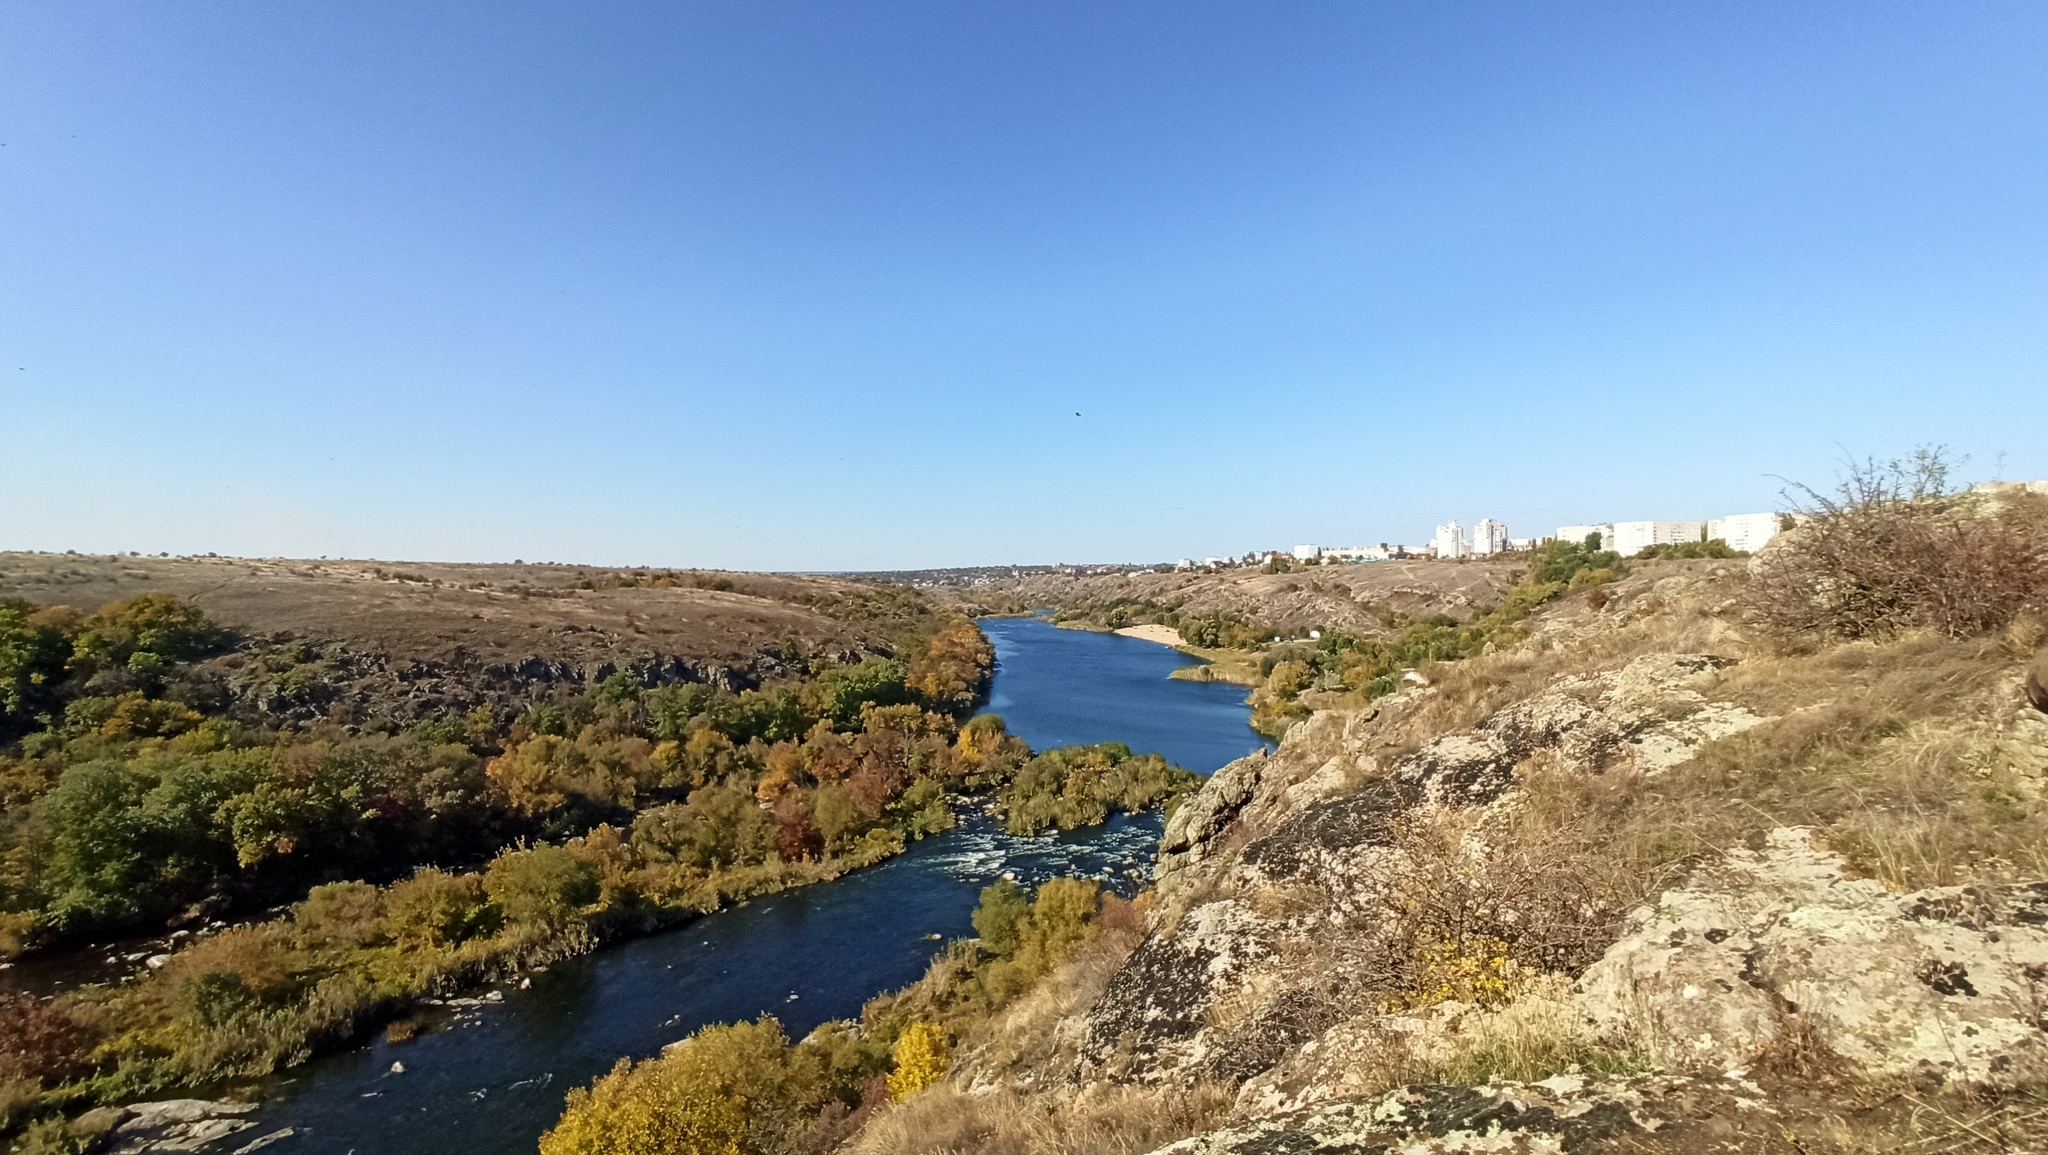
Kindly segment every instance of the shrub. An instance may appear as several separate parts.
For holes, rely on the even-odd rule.
[[[97,1034],[72,1018],[62,1007],[42,1003],[31,994],[22,993],[0,1000],[0,1084],[12,1080],[38,1081],[60,1079],[83,1069]]]
[[[1009,879],[1003,879],[981,891],[979,904],[972,915],[972,923],[985,948],[997,955],[1006,955],[1014,952],[1020,944],[1022,926],[1029,917],[1030,905],[1022,889]]]
[[[1022,766],[1000,796],[1008,832],[1014,835],[1034,835],[1049,828],[1071,829],[1100,824],[1113,809],[1132,814],[1162,800],[1169,802],[1200,787],[1200,778],[1154,754],[1134,756],[1126,745],[1113,742],[1087,746],[1068,746],[1044,752]]]
[[[1750,556],[1746,552],[1733,549],[1724,540],[1716,538],[1698,541],[1656,544],[1644,547],[1633,556],[1638,559],[1730,559]]]
[[[383,899],[379,888],[364,882],[354,881],[329,884],[313,887],[295,913],[295,920],[301,933],[313,945],[339,944],[354,947],[365,946],[384,936]]]
[[[556,931],[568,925],[580,909],[598,900],[598,883],[590,867],[563,848],[544,845],[529,849],[504,852],[490,864],[482,884],[490,899],[512,923]]]
[[[898,1038],[892,1050],[894,1068],[886,1080],[891,1098],[901,1100],[938,1082],[943,1078],[951,1063],[951,1044],[943,1028],[935,1024],[921,1021],[910,1024]]]
[[[662,1058],[635,1065],[623,1058],[613,1070],[588,1089],[571,1090],[563,1118],[539,1140],[541,1155],[738,1155],[747,1150],[746,1102],[714,1084],[696,1081],[686,1071]]]
[[[766,1015],[754,1022],[706,1027],[659,1058],[634,1065],[625,1060],[590,1088],[571,1091],[562,1121],[540,1141],[541,1155],[720,1155],[801,1149],[802,1139],[820,1120],[820,1109],[840,1091],[855,1094],[842,1083],[865,1074],[861,1062],[839,1063],[833,1052],[843,1040],[830,1031],[819,1031],[797,1047],[789,1045],[778,1021]]]
[[[2048,603],[2048,500],[2029,494],[1993,496],[1948,493],[1949,465],[1939,450],[1924,449],[1905,461],[1850,463],[1843,481],[1831,497],[1801,486],[1801,521],[1758,559],[1748,598],[1758,618],[1779,632],[1856,640],[1922,627],[1954,639],[2002,629],[2024,610]]]
[[[426,868],[390,888],[385,901],[385,930],[406,949],[443,949],[490,930],[496,918],[486,899],[482,881],[474,875],[452,875],[434,868]]]

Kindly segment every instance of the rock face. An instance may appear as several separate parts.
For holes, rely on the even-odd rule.
[[[1388,847],[1397,823],[1409,815],[1491,807],[1512,789],[1517,767],[1538,755],[1591,772],[1624,760],[1651,774],[1678,763],[1705,741],[1751,727],[1764,719],[1739,707],[1710,701],[1703,691],[1730,662],[1710,655],[1657,653],[1603,674],[1569,677],[1462,730],[1440,735],[1386,766],[1375,729],[1426,703],[1433,690],[1412,689],[1360,712],[1318,714],[1290,732],[1279,751],[1238,761],[1220,771],[1174,815],[1161,845],[1161,908],[1170,912],[1116,974],[1089,1017],[1085,1052],[1091,1075],[1145,1083],[1220,1077],[1240,1082],[1281,1062],[1354,1013],[1344,950],[1369,933],[1386,878],[1402,868]]]
[[[1979,1087],[2014,1086],[2048,1074],[2048,883],[1997,887],[1951,887],[1894,896],[1875,881],[1846,878],[1841,857],[1813,846],[1808,830],[1775,830],[1761,853],[1737,849],[1716,869],[1633,916],[1631,930],[1581,978],[1578,1004],[1596,1031],[1637,1041],[1665,1066],[1715,1071],[1742,1066],[1774,1044],[1818,1045],[1865,1074],[1902,1076]]]
[[[1403,906],[1448,862],[1484,887],[1519,849],[1507,840],[1526,773],[1662,775],[1711,742],[1768,720],[1716,695],[1734,662],[1714,654],[1661,652],[1601,672],[1560,677],[1465,727],[1428,732],[1447,710],[1436,687],[1415,687],[1354,712],[1320,712],[1293,730],[1277,751],[1226,766],[1172,817],[1161,846],[1158,910],[1146,934],[1085,1012],[1073,1079],[1171,1087],[1218,1080],[1239,1087],[1231,1126],[1166,1148],[1175,1155],[1305,1152],[1570,1151],[1634,1144],[1647,1150],[1690,1151],[1694,1125],[1770,1131],[1774,1099],[1749,1078],[1783,1079],[1790,1070],[1993,1091],[2048,1081],[2048,883],[1938,888],[1904,895],[1848,873],[1845,861],[1803,828],[1777,828],[1753,849],[1735,848],[1635,912],[1606,911],[1568,965],[1520,973],[1510,994],[1398,997],[1421,963],[1377,950],[1400,933]],[[1381,1088],[1458,1069],[1462,1059],[1535,1046],[1595,1068],[1656,1072],[1600,1082],[1565,1076],[1539,1083]],[[2048,720],[2019,705],[2023,717],[1990,719],[1983,732],[2002,749],[2048,749]],[[2027,701],[2016,676],[2011,701]]]
[[[117,1109],[110,1124],[90,1150],[108,1155],[144,1155],[148,1153],[197,1151],[253,1126],[253,1122],[241,1117],[257,1110],[257,1104],[220,1102],[192,1099],[181,1099],[140,1103]]]
[[[1499,1083],[1478,1087],[1416,1084],[1374,1097],[1334,1102],[1200,1135],[1161,1149],[1158,1155],[1307,1155],[1312,1152],[1418,1155],[1441,1152],[1573,1153],[1587,1150],[1612,1137],[1655,1127],[1660,1121],[1653,1106],[1676,1080],[1641,1080],[1588,1085],[1583,1077],[1563,1076],[1532,1084]]]

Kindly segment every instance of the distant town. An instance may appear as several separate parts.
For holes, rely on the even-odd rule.
[[[1239,557],[1182,558],[1175,564],[1176,569],[1191,570],[1267,565],[1279,561],[1313,564],[1341,564],[1429,558],[1449,560],[1485,557],[1532,550],[1549,539],[1580,542],[1597,533],[1601,547],[1629,556],[1649,546],[1719,540],[1735,550],[1754,553],[1780,531],[1786,515],[1755,512],[1705,520],[1661,520],[1625,521],[1561,526],[1552,534],[1536,537],[1513,538],[1506,523],[1490,518],[1482,518],[1469,529],[1456,519],[1437,526],[1429,542],[1414,546],[1382,542],[1375,546],[1343,546],[1297,545],[1290,551],[1251,551]]]
[[[1651,546],[1719,540],[1735,551],[1754,553],[1795,520],[1791,513],[1767,512],[1738,514],[1704,520],[1654,520],[1620,521],[1558,526],[1553,534],[1536,537],[1513,538],[1506,523],[1483,517],[1468,530],[1456,519],[1439,525],[1428,543],[1414,546],[1382,542],[1375,546],[1344,546],[1296,545],[1291,551],[1254,550],[1235,557],[1180,558],[1174,565],[1177,570],[1198,570],[1270,565],[1277,561],[1317,564],[1371,563],[1391,560],[1484,558],[1507,553],[1529,551],[1550,540],[1581,542],[1598,533],[1601,548],[1629,557]],[[2048,492],[2048,481],[1988,481],[1971,486],[1971,492],[1987,494],[2015,491]],[[1063,567],[1079,571],[1108,572],[1121,568],[1149,567]]]
[[[1232,556],[1183,557],[1172,563],[1142,563],[1003,565],[844,573],[840,575],[918,586],[987,586],[1003,581],[1044,574],[1084,576],[1170,571],[1209,571],[1280,566],[1359,564],[1405,560],[1457,560],[1486,558],[1533,550],[1547,541],[1583,542],[1592,535],[1599,534],[1599,547],[1630,557],[1649,547],[1718,540],[1736,552],[1755,553],[1804,514],[1778,512],[1733,514],[1704,520],[1642,520],[1563,525],[1548,535],[1515,538],[1504,521],[1483,517],[1469,528],[1456,519],[1437,526],[1430,540],[1418,546],[1383,542],[1373,546],[1297,545],[1290,550],[1256,549]],[[2023,491],[2048,494],[2048,480],[1980,482],[1969,487],[1972,493],[1991,494]]]

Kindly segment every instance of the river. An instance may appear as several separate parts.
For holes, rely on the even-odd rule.
[[[559,1116],[565,1091],[588,1082],[622,1056],[646,1057],[704,1024],[775,1014],[795,1039],[826,1019],[852,1016],[871,995],[913,982],[945,940],[972,934],[969,918],[980,889],[1005,874],[1029,883],[1068,873],[1097,876],[1128,893],[1148,869],[1160,829],[1157,814],[1113,819],[1103,827],[1032,839],[1009,838],[978,812],[952,831],[913,844],[904,855],[844,878],[758,899],[661,934],[627,942],[532,975],[530,989],[503,989],[482,1005],[443,1008],[443,1026],[404,1044],[382,1041],[316,1060],[275,1081],[248,1137],[290,1125],[297,1135],[268,1150],[289,1155],[530,1155],[540,1134]],[[990,705],[1032,747],[1117,740],[1206,773],[1258,747],[1240,687],[1167,679],[1171,670],[1194,660],[1161,645],[1118,636],[1057,629],[1038,619],[990,619],[982,623],[998,652]]]

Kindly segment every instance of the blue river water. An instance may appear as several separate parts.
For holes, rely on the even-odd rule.
[[[631,941],[532,974],[529,988],[506,987],[487,996],[501,1001],[438,1009],[438,1028],[402,1044],[382,1040],[314,1061],[274,1082],[247,1138],[290,1126],[296,1134],[265,1150],[283,1155],[525,1155],[560,1114],[565,1092],[601,1074],[622,1056],[645,1057],[707,1023],[776,1015],[794,1039],[826,1019],[856,1015],[865,999],[916,980],[945,940],[972,934],[969,918],[981,888],[1006,875],[1028,884],[1068,873],[1099,877],[1125,893],[1142,884],[1159,837],[1159,816],[1116,817],[1102,827],[1025,840],[1001,834],[992,819],[976,812],[955,829],[915,844],[902,856],[834,881],[761,898],[658,935]],[[1116,739],[1206,773],[1258,747],[1241,688],[1167,680],[1185,656],[1152,642],[1055,628],[1031,618],[983,621],[998,653],[990,706],[1032,747]]]
[[[1259,748],[1263,739],[1249,728],[1245,687],[1222,683],[1168,681],[1172,671],[1200,661],[1164,645],[1118,635],[1059,628],[1040,618],[991,618],[979,623],[997,650],[997,666],[987,710],[1003,717],[1010,731],[1037,749],[1081,743],[1123,741],[1137,753],[1159,752],[1178,765],[1206,774]]]

